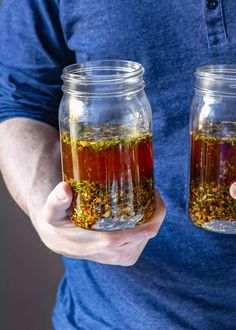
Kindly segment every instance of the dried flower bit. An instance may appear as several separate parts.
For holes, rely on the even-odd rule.
[[[132,193],[129,192],[129,186],[127,185],[124,192],[124,187],[118,189],[118,195],[124,195],[123,199],[119,199],[114,207],[112,195],[106,194],[106,186],[103,184],[99,184],[92,182],[88,182],[84,181],[80,182],[73,182],[72,187],[74,194],[70,215],[73,222],[77,225],[84,228],[92,228],[95,224],[103,219],[108,218],[108,221],[111,221],[120,225],[123,222],[129,222],[130,227],[132,223],[132,219],[140,218],[140,221],[150,216],[154,209],[155,205],[153,182],[152,178],[148,178],[140,182],[139,186],[134,186]],[[78,193],[75,192],[79,190],[80,198],[78,203],[77,197]],[[87,202],[87,195],[92,202],[90,203]],[[103,197],[96,197],[101,196]]]

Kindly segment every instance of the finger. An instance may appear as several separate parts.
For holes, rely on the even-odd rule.
[[[165,217],[166,213],[166,209],[160,195],[158,191],[156,191],[155,196],[156,196],[155,203],[156,204],[155,209],[152,215],[142,223],[134,228],[127,231],[127,234],[130,234],[130,237],[137,238],[137,239],[142,238],[142,234],[143,236],[143,240],[152,238],[152,237],[156,236]]]
[[[91,242],[91,244],[95,244],[99,252],[109,249],[122,246],[129,243],[135,242],[139,242],[144,240],[148,240],[153,237],[156,236],[165,216],[165,207],[159,193],[156,191],[156,207],[152,216],[146,222],[135,227],[134,228],[120,231],[104,232],[89,230],[77,227],[70,222],[71,224],[67,226],[61,225],[55,228],[63,237],[75,242],[86,243]]]
[[[81,259],[88,259],[88,256],[93,255],[98,255],[98,250],[96,242],[92,241],[88,236],[86,241],[86,235],[78,235],[78,239],[76,240],[71,239],[71,237],[67,237],[63,235],[64,229],[58,226],[53,226],[50,224],[46,223],[46,227],[44,224],[44,228],[47,234],[42,236],[42,240],[47,247],[54,252],[66,256]],[[80,233],[80,228],[78,228],[78,229]],[[79,239],[82,237],[84,239]],[[60,230],[57,229],[60,228]]]
[[[131,259],[131,263],[130,266],[132,266],[137,262],[141,255],[148,242],[148,240],[143,240],[145,241],[141,241],[136,248],[135,253],[132,257]]]
[[[66,219],[66,211],[69,207],[72,201],[73,194],[71,189],[69,185],[65,182],[60,182],[49,195],[47,199],[46,203],[43,209],[43,215],[46,221],[47,222],[53,225],[55,225],[59,224]]]
[[[149,240],[151,238],[156,236],[163,221],[166,213],[166,210],[163,202],[160,196],[159,192],[156,192],[156,206],[154,212],[150,218],[142,224],[138,225],[134,228],[121,231],[117,231],[106,233],[99,233],[104,235],[104,241],[107,241],[109,246],[116,245],[123,245],[130,242],[137,241]]]
[[[230,194],[232,198],[236,199],[236,182],[235,182],[231,185],[230,190]]]
[[[107,253],[104,257],[100,254],[100,258],[106,259],[108,263],[114,265],[127,266],[131,266],[135,264],[139,258],[144,248],[148,241],[149,240],[145,240],[137,243],[136,241],[110,251],[110,254]]]

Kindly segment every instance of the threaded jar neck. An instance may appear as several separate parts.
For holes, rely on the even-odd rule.
[[[197,68],[195,74],[196,78],[196,82],[195,86],[196,90],[202,92],[212,94],[220,94],[225,96],[236,97],[236,65],[210,65]]]
[[[62,76],[63,84],[62,88],[63,92],[82,97],[93,97],[116,96],[136,93],[144,88],[145,85],[143,79],[144,69],[141,64],[130,61],[105,60],[103,61],[96,61],[86,62],[82,64],[73,64],[64,68]]]

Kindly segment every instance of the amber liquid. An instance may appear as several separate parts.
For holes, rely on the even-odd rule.
[[[224,123],[211,125],[202,127],[201,130],[191,132],[191,161],[190,184],[190,198],[189,203],[190,217],[195,224],[206,229],[222,232],[232,232],[236,231],[236,226],[234,229],[234,221],[236,225],[236,201],[230,195],[229,190],[230,186],[236,179],[236,123],[228,123]]]
[[[118,230],[132,227],[149,216],[153,211],[155,205],[154,200],[153,175],[153,155],[151,134],[133,129],[128,129],[121,126],[111,126],[107,125],[98,127],[92,126],[85,126],[77,127],[76,133],[61,132],[61,140],[62,160],[64,179],[71,185],[74,195],[70,211],[70,216],[74,223],[80,227],[98,230]]]

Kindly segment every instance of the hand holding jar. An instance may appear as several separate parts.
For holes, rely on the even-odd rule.
[[[78,227],[67,218],[66,211],[71,203],[73,194],[69,184],[61,181],[49,195],[41,213],[38,209],[31,216],[35,223],[36,229],[45,245],[54,252],[72,258],[89,260],[110,265],[131,266],[137,261],[148,241],[156,235],[160,227],[165,216],[165,207],[158,192],[155,199],[156,208],[152,216],[148,219],[149,221],[130,229],[120,231],[102,232],[89,230]]]
[[[73,192],[73,199],[68,214],[72,221],[79,227],[99,231],[110,231],[127,229],[135,226],[150,217],[155,208],[154,189],[152,137],[152,118],[151,107],[144,91],[143,68],[138,62],[106,60],[71,65],[65,68],[62,77],[64,94],[60,106],[59,117],[63,178],[70,186]]]
[[[65,182],[60,182],[49,195],[41,213],[36,212],[30,216],[36,218],[37,230],[44,244],[53,251],[68,257],[89,260],[105,264],[127,266],[133,265],[138,259],[148,241],[157,234],[165,215],[165,208],[159,193],[154,191],[152,138],[151,125],[151,111],[149,103],[144,92],[143,71],[142,66],[133,62],[121,61],[88,62],[81,66],[73,65],[66,68],[63,73],[64,86],[63,84],[64,95],[60,107],[60,130],[63,176]]]

